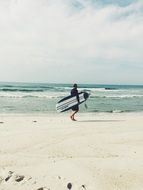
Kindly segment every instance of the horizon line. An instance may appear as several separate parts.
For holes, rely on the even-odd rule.
[[[64,84],[69,85],[74,83],[68,83],[70,82],[66,83],[60,82],[61,83],[57,82],[32,82],[28,81],[30,82],[21,81],[15,82],[17,81],[13,82],[15,81],[0,81],[0,83],[13,83],[28,84],[62,84],[66,85]],[[84,84],[89,85],[117,85],[132,86],[143,86],[143,84],[134,84],[120,83],[111,83],[113,84],[109,83],[95,83],[91,82],[93,83],[76,83],[79,85],[86,85]]]

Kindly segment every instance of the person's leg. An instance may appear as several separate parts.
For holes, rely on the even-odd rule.
[[[75,117],[74,119],[75,114],[79,111],[78,110],[74,112],[73,116],[73,120],[76,121]]]
[[[72,114],[71,113],[70,117],[73,121],[73,111]]]
[[[75,111],[72,111],[72,113],[70,117],[73,121]]]
[[[75,115],[79,110],[79,106],[77,105],[76,105],[72,107],[72,111],[73,111],[70,117],[73,121],[76,121],[74,117]]]
[[[75,110],[71,116],[70,116],[73,121],[76,121],[74,117],[75,115],[78,111],[77,109],[76,112]]]

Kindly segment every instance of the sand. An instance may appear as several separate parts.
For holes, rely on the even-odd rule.
[[[69,189],[76,190],[143,190],[143,113],[117,114],[119,113],[101,114],[92,114],[79,113],[77,117],[78,121],[74,122],[69,119],[69,113],[64,114],[32,115],[24,114],[0,115],[0,190],[65,190]]]

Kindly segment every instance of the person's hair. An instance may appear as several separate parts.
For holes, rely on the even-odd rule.
[[[77,84],[76,83],[72,86],[75,88],[77,88]]]

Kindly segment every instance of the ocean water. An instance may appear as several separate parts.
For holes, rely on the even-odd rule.
[[[56,113],[55,106],[58,101],[62,98],[69,95],[72,88],[72,84],[62,84],[30,83],[0,83],[0,113]],[[110,85],[88,84],[79,84],[78,91],[86,91],[90,93],[90,97],[87,101],[88,110],[85,107],[83,103],[80,107],[80,112],[108,112],[112,113],[112,112],[116,113],[123,112],[143,112],[143,85],[138,86],[136,85]]]

